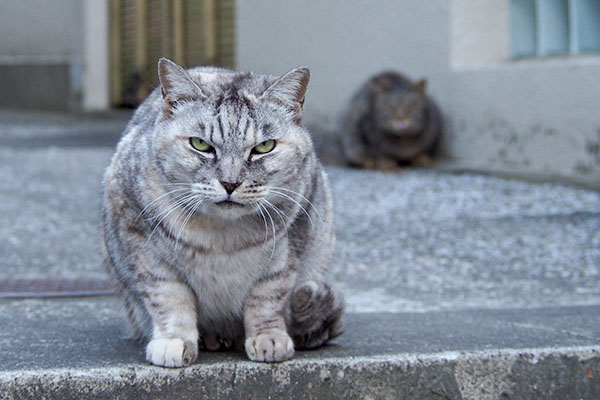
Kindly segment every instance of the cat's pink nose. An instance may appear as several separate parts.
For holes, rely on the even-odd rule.
[[[240,186],[241,182],[237,182],[233,183],[220,181],[221,184],[229,195],[239,186]]]

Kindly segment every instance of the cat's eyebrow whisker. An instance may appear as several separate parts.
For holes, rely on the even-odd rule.
[[[314,229],[314,224],[312,218],[305,208],[297,201],[291,197],[286,194],[279,192],[275,190],[271,190],[270,192],[278,196],[289,199],[290,200],[296,204],[300,209],[307,217],[308,218],[311,225],[311,229],[315,230]]]
[[[285,191],[296,195],[308,203],[313,209],[319,218],[321,222],[323,222],[323,218],[319,211],[318,210],[310,200],[301,194],[293,190],[287,188],[281,187],[272,187],[272,189]]]

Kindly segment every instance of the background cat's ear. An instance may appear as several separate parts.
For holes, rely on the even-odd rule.
[[[413,90],[424,96],[426,91],[427,85],[427,81],[426,79],[422,79],[413,85]]]
[[[299,67],[290,71],[278,79],[263,93],[262,98],[282,104],[293,113],[293,117],[296,122],[300,120],[305,96],[310,76],[310,70],[306,67]]]
[[[206,98],[206,96],[198,85],[182,67],[167,58],[161,58],[158,63],[158,71],[162,95],[167,109],[170,110],[177,102],[187,100],[198,100]]]

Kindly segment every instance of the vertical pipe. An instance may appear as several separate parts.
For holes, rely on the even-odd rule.
[[[110,5],[110,82],[111,86],[110,91],[111,106],[116,106],[121,103],[122,93],[121,55],[121,20],[120,16],[121,6],[121,0],[111,0]]]

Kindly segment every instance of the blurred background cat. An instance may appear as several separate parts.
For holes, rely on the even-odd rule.
[[[369,80],[358,90],[342,113],[340,120],[340,131],[342,139],[344,157],[350,165],[367,168],[390,169],[400,164],[425,164],[430,160],[441,133],[441,118],[438,108],[426,94],[426,80],[421,80],[415,83],[399,73],[389,71],[378,74]]]

